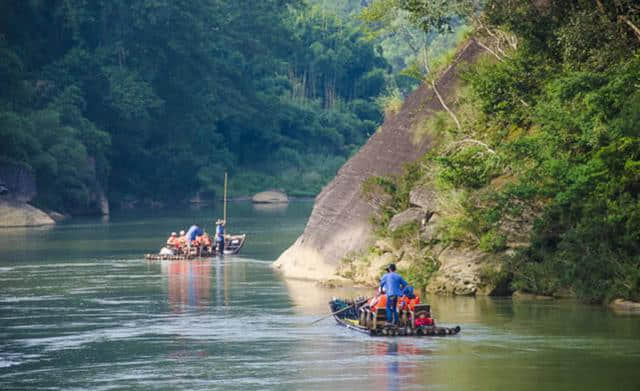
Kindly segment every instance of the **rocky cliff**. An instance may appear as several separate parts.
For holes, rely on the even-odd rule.
[[[29,226],[36,226],[54,224],[54,220],[44,212],[26,203],[37,195],[35,175],[29,166],[5,162],[0,165],[0,227]]]
[[[327,185],[317,197],[311,216],[303,233],[290,248],[285,251],[273,265],[289,277],[311,279],[323,279],[332,278],[336,273],[342,259],[348,254],[361,251],[372,244],[373,238],[370,218],[376,211],[376,204],[367,201],[361,192],[363,181],[373,176],[386,176],[398,174],[406,163],[414,161],[428,151],[432,141],[428,135],[417,137],[415,131],[416,125],[445,110],[434,90],[429,85],[423,85],[409,96],[398,113],[386,119],[383,125],[368,141],[339,171],[333,181]],[[453,63],[436,82],[437,90],[447,105],[455,105],[455,91],[460,82],[459,71],[463,64],[473,62],[483,50],[474,40],[470,40],[460,51]]]

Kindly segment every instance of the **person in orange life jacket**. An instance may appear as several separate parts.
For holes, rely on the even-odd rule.
[[[386,308],[387,298],[386,294],[380,289],[379,289],[377,293],[373,298],[369,300],[368,304],[372,312],[376,312],[378,308]]]
[[[174,249],[178,247],[179,247],[178,242],[178,238],[176,232],[172,232],[166,243],[169,248]]]
[[[186,241],[185,231],[183,230],[181,230],[179,234],[178,241],[179,248],[183,251],[186,246],[187,242]]]
[[[420,304],[420,300],[419,296],[414,293],[414,289],[411,285],[404,288],[402,297],[399,301],[399,310],[408,310],[413,311],[416,304]]]
[[[394,325],[398,323],[398,313],[397,311],[398,297],[402,295],[403,288],[409,285],[400,275],[395,272],[396,268],[395,264],[390,264],[387,269],[388,272],[382,276],[380,283],[380,288],[386,292],[387,298],[386,308],[387,312],[386,317],[388,322]]]
[[[201,236],[197,239],[200,247],[201,246],[209,252],[211,251],[212,241],[208,233],[206,232]]]

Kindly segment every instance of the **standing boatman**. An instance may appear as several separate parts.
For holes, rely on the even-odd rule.
[[[220,219],[216,221],[216,232],[215,239],[216,243],[217,251],[219,254],[223,254],[224,248],[224,231],[225,221]]]
[[[380,283],[380,289],[386,291],[387,298],[386,305],[386,316],[387,322],[393,325],[397,325],[398,319],[397,304],[399,296],[402,296],[404,288],[408,286],[408,284],[400,275],[396,273],[396,266],[392,263],[387,268],[387,273],[382,276]]]

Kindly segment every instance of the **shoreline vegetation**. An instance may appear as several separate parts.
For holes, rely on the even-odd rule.
[[[460,72],[462,79],[451,104],[434,89],[443,109],[411,128],[417,143],[429,136],[434,145],[428,153],[407,166],[401,175],[373,176],[365,180],[361,192],[371,203],[374,215],[370,223],[374,234],[365,250],[344,253],[337,274],[358,283],[373,284],[384,265],[394,261],[412,284],[433,293],[509,295],[518,291],[544,297],[572,297],[590,303],[638,302],[640,298],[640,153],[638,133],[640,98],[637,87],[640,77],[640,38],[626,21],[635,27],[640,21],[630,1],[620,1],[618,5],[577,2],[570,6],[514,0],[501,5],[494,1],[485,1],[482,14],[463,11],[470,2],[454,1],[450,15],[462,16],[473,28],[473,38],[485,51],[485,56]],[[418,22],[427,34],[447,27],[447,12],[434,19],[428,2],[399,2],[381,0],[372,2],[377,13],[372,20],[382,26],[392,10],[407,12],[409,21]],[[402,112],[396,101],[387,112],[387,122]],[[438,75],[423,81],[435,88]],[[293,260],[296,244],[285,253]],[[317,237],[304,236],[305,243],[313,242]]]

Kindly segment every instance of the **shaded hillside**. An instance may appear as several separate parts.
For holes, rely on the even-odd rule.
[[[380,203],[365,200],[362,193],[362,183],[372,176],[387,176],[401,173],[403,166],[425,154],[430,148],[432,140],[428,136],[420,137],[415,134],[416,125],[445,110],[433,89],[427,85],[423,85],[409,96],[398,113],[386,119],[382,126],[355,155],[341,168],[333,181],[327,185],[317,197],[311,216],[304,232],[289,249],[282,254],[274,265],[289,277],[319,279],[329,278],[334,275],[341,261],[347,254],[365,249],[371,244],[373,229],[370,220]],[[437,81],[436,86],[438,91],[448,105],[454,105],[453,97],[460,80],[459,73],[462,64],[474,61],[483,50],[473,39],[465,44],[452,64]]]

